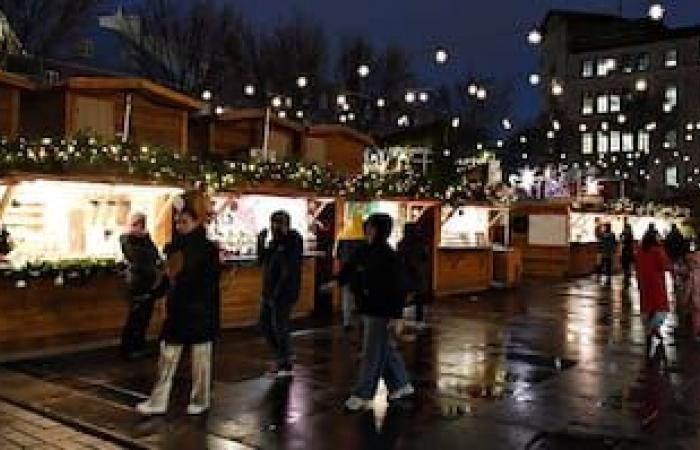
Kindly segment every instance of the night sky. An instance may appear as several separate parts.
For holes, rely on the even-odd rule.
[[[522,120],[532,115],[537,107],[537,94],[527,84],[527,74],[537,68],[537,51],[527,45],[525,38],[526,32],[542,19],[548,9],[571,9],[603,13],[616,13],[619,7],[619,0],[327,0],[232,0],[233,4],[254,24],[269,27],[297,13],[310,16],[324,25],[329,36],[336,43],[341,36],[364,33],[380,45],[392,42],[402,43],[413,55],[415,69],[422,78],[436,83],[445,81],[462,79],[467,73],[496,78],[515,84],[517,91],[515,115]],[[700,24],[700,0],[666,0],[667,23],[672,26]],[[450,49],[452,57],[450,67],[438,68],[431,64],[430,56],[431,48],[440,43]],[[623,0],[625,16],[637,17],[645,15],[648,0]],[[108,0],[111,4],[137,3],[138,0]]]

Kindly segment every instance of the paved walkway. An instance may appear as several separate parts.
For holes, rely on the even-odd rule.
[[[261,338],[251,330],[226,332],[215,350],[214,406],[206,417],[194,418],[184,415],[190,379],[188,361],[181,365],[169,414],[146,420],[134,412],[133,406],[147,395],[154,377],[156,358],[123,363],[114,348],[0,366],[0,398],[81,425],[82,429],[129,447],[163,449],[297,449],[301,450],[414,449],[542,450],[547,449],[693,450],[700,448],[700,346],[677,337],[673,318],[664,330],[668,366],[645,362],[643,330],[636,291],[602,287],[591,278],[564,282],[531,282],[518,289],[437,301],[430,315],[431,330],[399,345],[419,391],[414,401],[394,408],[378,397],[371,412],[347,415],[340,407],[351,386],[358,363],[358,335],[344,333],[340,327],[323,327],[298,331],[294,337],[298,362],[294,380],[277,384],[264,377],[269,352]],[[23,435],[40,440],[42,431]]]
[[[6,450],[37,449],[56,450],[60,449],[69,450],[84,450],[88,449],[109,450],[115,450],[121,447],[88,434],[80,432],[75,429],[22,408],[0,401],[0,449]]]

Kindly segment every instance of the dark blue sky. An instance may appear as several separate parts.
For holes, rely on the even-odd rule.
[[[536,94],[527,84],[527,74],[537,68],[537,52],[526,44],[525,37],[526,31],[539,22],[550,8],[582,10],[592,12],[617,13],[620,0],[230,0],[252,23],[267,28],[297,13],[309,16],[324,24],[330,38],[336,41],[344,35],[362,33],[381,45],[393,42],[400,42],[414,54],[414,67],[422,77],[435,82],[461,79],[466,73],[492,77],[514,83],[517,89],[516,115],[524,118],[531,115],[536,106]],[[666,0],[668,25],[679,26],[700,23],[700,0]],[[451,50],[452,58],[450,67],[438,70],[429,62],[430,49],[437,44],[443,44]],[[644,16],[649,1],[645,0],[622,0],[625,16]],[[108,0],[114,4],[139,2],[137,0]]]

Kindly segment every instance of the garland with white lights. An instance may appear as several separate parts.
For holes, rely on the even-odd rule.
[[[228,161],[204,160],[195,156],[185,157],[161,147],[138,146],[131,144],[103,144],[92,138],[76,139],[55,139],[45,138],[37,142],[21,139],[14,141],[0,140],[0,177],[17,173],[35,173],[51,175],[99,175],[139,179],[157,183],[186,184],[204,183],[213,191],[222,191],[271,186],[301,190],[323,195],[348,197],[353,199],[403,197],[440,200],[453,202],[470,200],[475,197],[475,190],[480,192],[479,197],[483,197],[483,186],[462,182],[449,185],[426,176],[409,173],[383,175],[373,174],[354,177],[342,177],[316,164],[307,165],[297,161],[264,162],[258,161]]]
[[[52,279],[55,287],[68,287],[77,285],[97,275],[118,273],[125,267],[114,259],[98,259],[71,259],[56,261],[29,262],[18,268],[10,267],[0,269],[0,278],[10,281],[16,288],[21,289],[27,288],[30,283],[37,282],[41,280]]]

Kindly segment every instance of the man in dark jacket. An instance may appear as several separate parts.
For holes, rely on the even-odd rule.
[[[602,263],[601,278],[606,276],[606,285],[611,286],[614,269],[614,258],[617,247],[617,240],[615,235],[612,231],[612,228],[610,224],[604,224],[604,230],[600,238],[599,245],[602,256]]]
[[[129,359],[143,355],[146,350],[146,333],[153,312],[154,300],[152,290],[158,279],[158,266],[160,262],[160,256],[146,229],[146,216],[141,213],[135,213],[130,218],[128,231],[119,238],[123,254],[127,264],[126,276],[128,286],[129,310],[126,322],[123,329],[121,341],[121,350],[123,355]]]
[[[290,325],[290,318],[292,310],[299,297],[301,282],[301,273],[303,253],[303,239],[297,231],[291,229],[290,218],[289,214],[283,211],[279,211],[272,214],[270,220],[272,239],[269,245],[266,244],[268,230],[263,230],[258,237],[258,255],[259,261],[263,268],[263,279],[260,316],[260,327],[265,338],[275,354],[276,365],[271,374],[277,377],[287,377],[292,376]]]
[[[686,241],[676,224],[672,224],[671,228],[665,240],[666,251],[668,256],[674,264],[682,260],[688,251]]]
[[[358,312],[363,318],[365,332],[363,350],[363,359],[358,380],[351,395],[344,404],[346,408],[353,411],[368,408],[375,395],[380,377],[384,379],[389,391],[389,401],[395,401],[413,395],[414,390],[400,355],[394,347],[390,327],[391,321],[401,317],[405,302],[406,290],[405,271],[397,254],[388,243],[393,221],[390,216],[383,214],[374,214],[367,219],[366,229],[368,245],[361,247],[350,261],[343,266],[337,278],[338,285],[350,285],[356,298]],[[324,286],[325,290],[332,288],[332,283]]]

